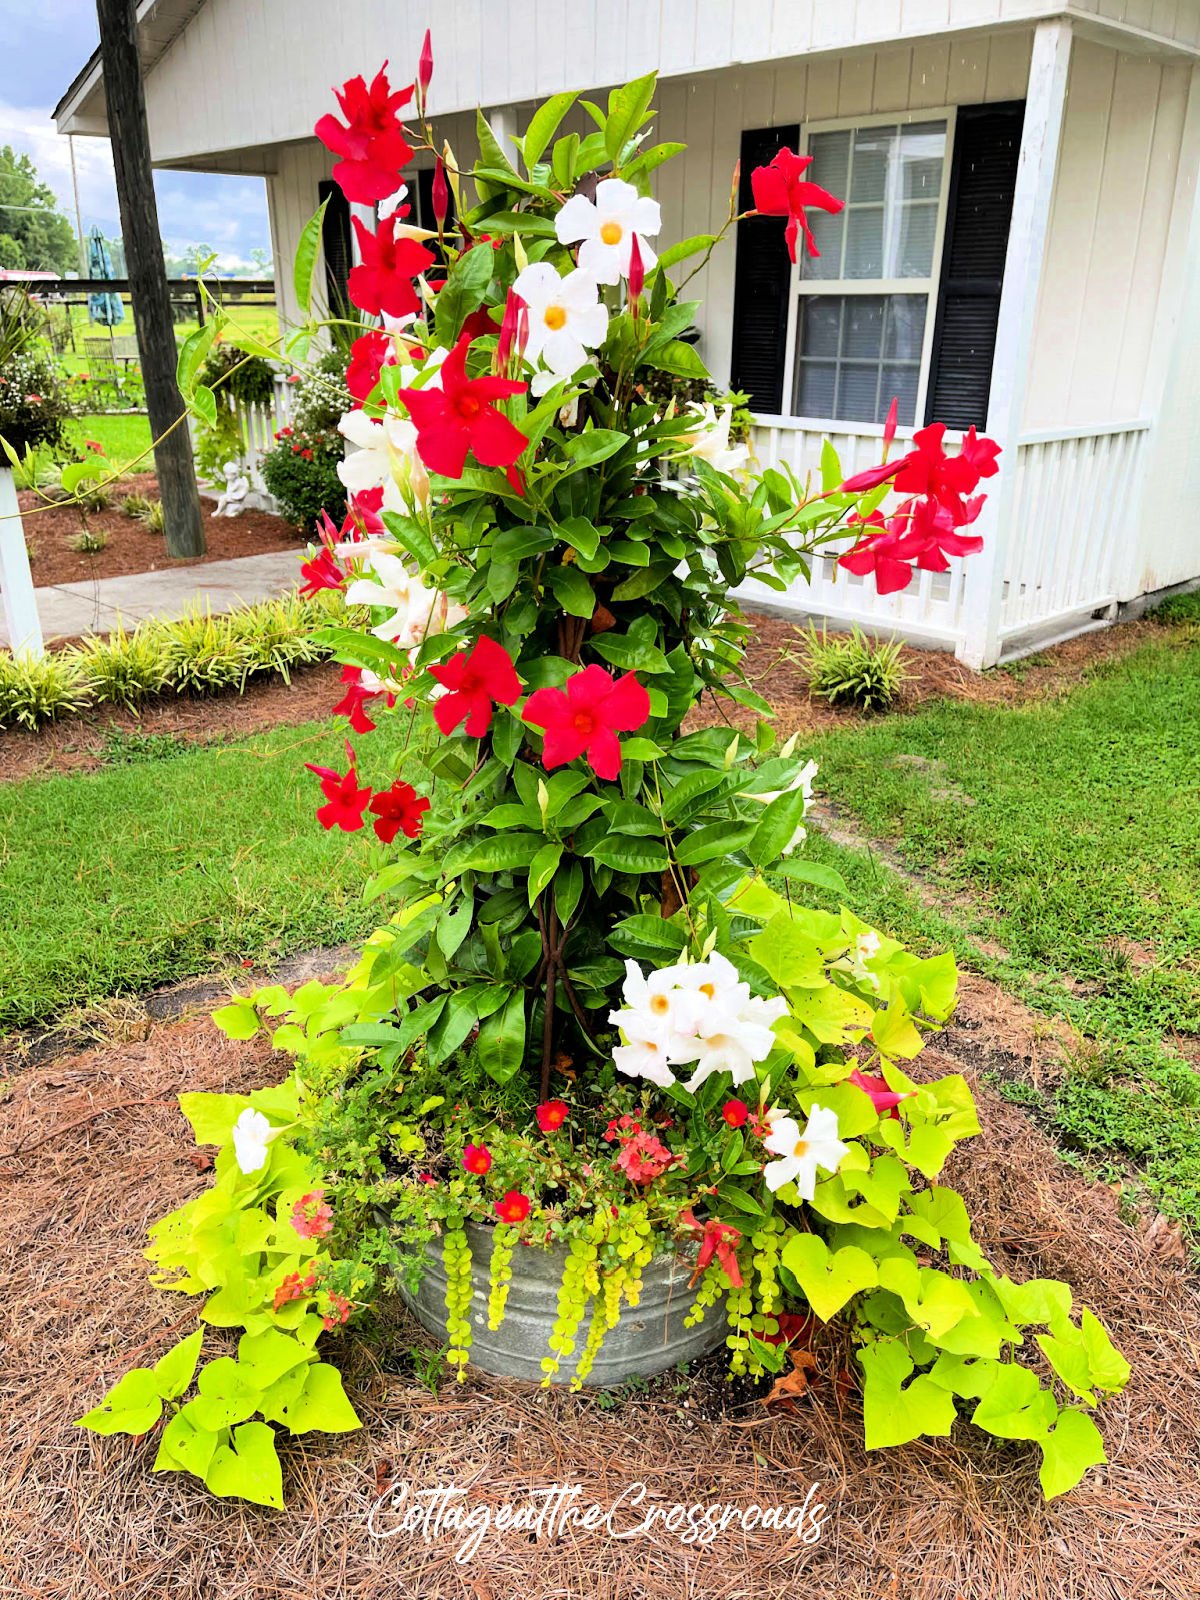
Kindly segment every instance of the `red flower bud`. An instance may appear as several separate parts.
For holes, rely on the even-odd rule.
[[[449,194],[442,159],[439,155],[436,159],[435,169],[431,187],[431,196],[432,206],[439,233],[443,230],[449,210]]]
[[[430,31],[427,27],[419,59],[417,75],[417,82],[423,99],[432,79],[433,71],[433,60]]]
[[[644,264],[638,237],[635,232],[632,237],[628,275],[628,299],[631,308],[635,307],[642,294],[645,278]]]

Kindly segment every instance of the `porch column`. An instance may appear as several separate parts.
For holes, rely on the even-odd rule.
[[[995,664],[1000,654],[999,626],[1007,544],[1015,502],[1019,437],[1024,413],[1031,347],[1064,111],[1072,39],[1071,22],[1064,18],[1039,22],[1034,35],[1023,128],[999,312],[986,432],[1003,446],[998,475],[989,483],[989,496],[977,528],[985,540],[983,551],[967,560],[962,615],[963,636],[956,650],[957,657],[976,670]]]
[[[43,638],[13,476],[6,464],[0,467],[0,600],[3,604],[9,646],[14,656],[25,651],[39,659],[44,653]]]

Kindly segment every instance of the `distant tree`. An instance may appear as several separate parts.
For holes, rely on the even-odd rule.
[[[30,157],[6,145],[0,151],[0,265],[63,273],[77,269],[79,260],[75,233],[69,221],[61,215],[53,192],[40,178]]]

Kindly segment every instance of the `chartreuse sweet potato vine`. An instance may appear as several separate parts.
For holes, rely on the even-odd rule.
[[[314,1343],[401,1276],[410,1289],[440,1248],[449,1359],[461,1374],[482,1324],[498,1328],[527,1250],[557,1246],[566,1265],[541,1361],[545,1379],[582,1383],[656,1257],[690,1252],[695,1268],[689,1320],[725,1334],[732,1371],[758,1375],[780,1368],[796,1313],[848,1320],[858,1345],[868,1446],[946,1435],[960,1413],[994,1435],[1037,1442],[1046,1494],[1063,1493],[1104,1451],[1090,1411],[1128,1372],[1100,1325],[1062,1283],[1009,1281],[974,1243],[962,1199],[937,1180],[955,1144],[979,1131],[970,1093],[958,1075],[922,1083],[904,1070],[955,1003],[952,958],[919,959],[853,915],[807,912],[791,899],[798,885],[840,881],[799,854],[812,768],[762,720],[753,736],[682,728],[703,693],[770,716],[740,673],[744,630],[728,592],[751,571],[782,587],[831,541],[857,540],[844,559],[888,589],[974,549],[975,488],[995,471],[996,445],[970,434],[948,455],[940,427],[918,431],[912,451],[846,483],[830,448],[818,487],[773,469],[753,478],[724,418],[676,404],[672,385],[708,376],[686,334],[696,305],[679,299],[669,273],[720,235],[654,252],[660,222],[649,175],[675,148],[647,145],[653,76],[584,108],[595,131],[558,133],[574,96],[556,96],[515,143],[520,172],[481,116],[473,171],[436,144],[424,115],[424,68],[415,131],[397,120],[411,93],[353,79],[317,132],[341,157],[334,175],[358,206],[390,197],[413,140],[435,155],[436,239],[391,214],[360,236],[349,292],[358,307],[393,320],[357,340],[348,371],[351,511],[341,531],[327,525],[304,576],[356,608],[323,635],[347,665],[341,712],[361,740],[385,714],[409,719],[400,772],[365,783],[352,749],[344,771],[316,767],[319,822],[350,833],[369,825],[389,856],[368,893],[394,905],[343,984],[263,989],[216,1014],[235,1039],[266,1029],[296,1065],[283,1087],[240,1097],[186,1097],[199,1140],[220,1145],[215,1186],[157,1229],[151,1252],[171,1286],[206,1295],[202,1321],[243,1335],[199,1370],[196,1335],[155,1368],[128,1374],[86,1424],[143,1433],[169,1405],[157,1466],[198,1472],[214,1491],[279,1502],[275,1430],[354,1427],[354,1413]],[[808,204],[841,205],[798,179],[804,158],[784,152],[751,178],[756,207],[794,251]],[[481,1223],[492,1229],[487,1294],[475,1293],[472,1249]],[[320,218],[306,234],[299,287],[310,279]],[[194,384],[199,345],[180,358],[183,387]],[[892,487],[911,498],[882,512]]]

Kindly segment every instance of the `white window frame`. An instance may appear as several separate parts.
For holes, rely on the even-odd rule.
[[[822,294],[840,297],[855,294],[880,296],[926,294],[927,306],[913,423],[901,430],[907,434],[923,426],[931,363],[954,148],[957,107],[946,106],[816,121],[801,126],[800,154],[808,154],[811,135],[874,127],[945,121],[946,139],[930,275],[929,279],[806,279],[802,274],[803,236],[797,240],[797,260],[791,269],[783,383],[784,421],[833,427],[842,432],[853,432],[860,428],[876,430],[881,426],[844,419],[802,417],[792,411],[800,298]]]

